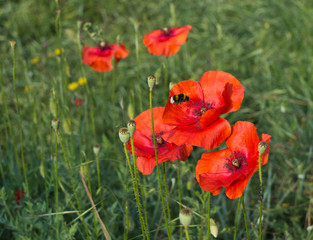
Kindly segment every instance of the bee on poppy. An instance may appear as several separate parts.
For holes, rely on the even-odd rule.
[[[176,103],[175,107],[178,104],[182,104],[180,103],[189,101],[189,97],[185,94],[176,94],[178,95],[173,95],[170,100],[170,101],[172,104]]]

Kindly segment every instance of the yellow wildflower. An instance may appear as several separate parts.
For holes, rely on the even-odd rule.
[[[270,26],[269,23],[265,22],[264,24],[264,28],[267,29],[269,29]]]
[[[60,55],[61,54],[61,50],[63,54],[64,51],[64,49],[63,47],[60,51],[59,47],[57,50],[56,48],[54,52],[56,55]]]
[[[69,84],[68,85],[68,89],[72,91],[76,90],[78,88],[79,84],[77,82],[73,82]]]
[[[79,85],[83,85],[87,83],[87,79],[83,77],[80,77],[78,80]]]
[[[31,59],[31,63],[34,64],[40,61],[40,58],[38,57],[33,58]]]

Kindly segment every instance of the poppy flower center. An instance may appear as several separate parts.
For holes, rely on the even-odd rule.
[[[103,51],[107,49],[108,48],[110,48],[110,45],[104,42],[100,42],[98,46],[99,49]]]
[[[157,136],[156,141],[158,145],[162,145],[164,141],[162,138],[163,137],[158,137]]]
[[[212,105],[211,103],[206,103],[202,101],[202,102],[195,103],[194,112],[193,110],[194,115],[197,120],[198,121],[199,121],[201,117],[206,111],[214,109],[213,103]]]
[[[230,157],[226,158],[226,162],[224,166],[225,167],[231,171],[233,173],[238,170],[239,170],[248,165],[248,163],[245,156],[241,153],[237,151],[235,151],[231,153]]]
[[[163,27],[163,31],[166,36],[167,36],[171,33],[169,33],[169,30],[166,26],[164,29]]]

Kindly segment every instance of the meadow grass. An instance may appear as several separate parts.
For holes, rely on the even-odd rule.
[[[258,134],[265,133],[272,135],[268,165],[262,166],[263,184],[263,239],[312,239],[313,235],[305,229],[312,224],[313,178],[313,97],[313,2],[308,0],[298,1],[243,0],[239,1],[220,0],[175,1],[99,1],[45,1],[25,0],[21,1],[1,1],[0,13],[0,180],[0,239],[88,239],[104,239],[99,222],[95,218],[91,204],[80,179],[79,172],[82,162],[88,166],[89,178],[85,178],[100,216],[112,239],[142,239],[139,217],[131,180],[122,145],[118,138],[118,129],[125,126],[128,121],[149,108],[149,90],[146,80],[147,76],[157,73],[160,83],[153,88],[153,106],[164,106],[164,65],[168,66],[168,82],[176,82],[189,79],[198,81],[203,73],[210,70],[222,70],[235,76],[245,88],[245,97],[240,110],[224,115],[231,124],[241,120],[253,122],[258,129]],[[194,215],[189,231],[190,239],[201,239],[206,237],[208,223],[204,222],[208,213],[207,204],[208,194],[201,190],[195,178],[195,166],[205,149],[195,148],[188,161],[179,163],[181,193],[178,192],[177,173],[178,162],[166,165],[172,236],[178,240],[180,235],[180,224],[177,218],[181,206],[177,203],[180,193],[183,204],[200,215]],[[97,32],[98,38],[112,42],[123,42],[130,51],[129,56],[120,62],[116,71],[101,73],[81,64],[81,49],[83,45],[96,46],[97,42],[87,32]],[[142,43],[143,36],[153,30],[169,26],[182,26],[188,24],[193,27],[186,42],[178,53],[165,61],[164,57],[151,56]],[[167,239],[166,227],[164,223],[156,168],[151,175],[138,174],[145,197],[142,205],[146,206],[151,239]],[[236,207],[239,199],[230,201],[223,192],[217,196],[211,196],[210,217],[217,223],[219,230],[219,239],[233,239]],[[259,198],[258,193],[258,175],[254,174],[244,194],[250,240],[258,237]],[[237,239],[244,239],[246,234],[242,211],[239,207]],[[88,83],[71,92],[67,85],[82,77],[86,77]],[[16,97],[14,92],[12,51],[9,41],[15,41],[16,66],[15,71]],[[60,120],[60,126],[57,132],[62,144],[51,127],[51,121],[56,118]],[[14,193],[19,189],[27,192],[17,205]],[[99,155],[94,154],[93,147],[97,143],[100,147]],[[75,98],[81,98],[82,106],[75,106]],[[88,31],[83,27],[88,22],[92,23]],[[112,89],[116,90],[112,102]]]

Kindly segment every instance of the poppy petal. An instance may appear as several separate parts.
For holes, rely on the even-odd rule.
[[[174,86],[170,91],[169,96],[163,116],[163,123],[171,125],[188,125],[192,124],[196,122],[196,118],[194,112],[194,108],[195,104],[202,102],[203,98],[203,93],[201,87],[198,82],[191,80],[187,80],[179,83]],[[189,97],[189,101],[184,102],[180,103],[172,102],[172,96],[180,94],[184,94]]]
[[[225,192],[228,198],[233,199],[240,197],[241,197],[251,177],[258,169],[258,165],[256,165],[256,167],[249,172],[247,176],[243,179],[239,179],[233,182],[230,186],[226,187]]]
[[[223,113],[235,111],[239,109],[244,96],[244,88],[236,78],[230,74],[225,72],[219,71],[209,71],[204,73],[201,78],[199,82],[202,88],[204,95],[205,101],[213,104],[217,107],[224,106]]]
[[[152,172],[152,171],[156,165],[156,163],[155,158],[138,157],[137,160],[137,167],[140,172],[145,175],[151,174]]]
[[[212,149],[217,147],[231,134],[231,129],[230,125],[227,120],[223,119],[224,118],[219,118],[214,122],[206,128],[201,128],[199,121],[195,124],[190,125],[186,126],[178,126],[169,132],[163,135],[165,140],[169,142],[172,142],[178,145],[188,144],[201,147],[207,149]]]
[[[257,162],[258,151],[259,137],[258,139],[257,132],[255,127],[252,123],[245,121],[238,121],[232,128],[232,132],[230,137],[226,140],[226,144],[231,150],[235,151],[235,150],[240,152],[245,155],[246,158],[255,161],[255,158]]]
[[[151,117],[151,113],[150,109],[148,109],[137,116],[134,120],[136,123],[136,127],[140,132],[146,136],[152,137],[152,130]],[[165,108],[166,107],[156,107],[154,108],[153,109],[153,115],[154,123],[155,133],[165,132],[169,131],[175,127],[164,124],[162,118]]]
[[[170,29],[170,35],[173,37],[170,40],[172,45],[179,45],[179,46],[183,44],[187,41],[187,36],[189,32],[192,28],[192,26],[191,25],[187,25],[183,27],[177,27]]]
[[[267,149],[266,150],[262,155],[262,165],[263,165],[267,164],[268,160],[269,152],[269,146],[271,135],[266,134],[262,134],[261,139],[261,141],[264,141],[268,143]]]

